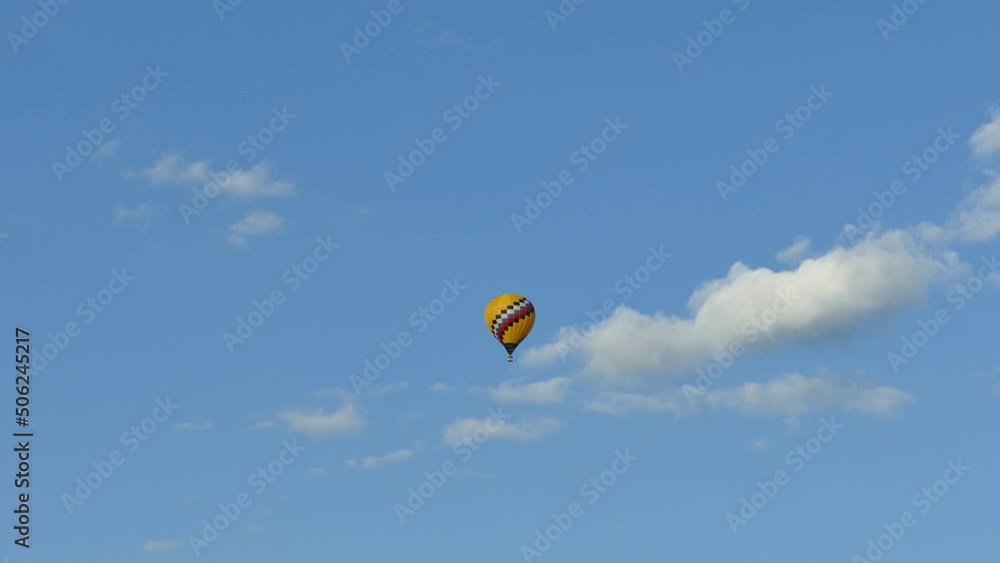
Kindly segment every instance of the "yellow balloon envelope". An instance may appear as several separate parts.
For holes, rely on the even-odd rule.
[[[526,297],[514,294],[505,294],[496,297],[486,306],[485,317],[486,324],[491,333],[504,347],[508,353],[508,362],[513,362],[512,354],[516,348],[528,335],[532,329],[535,321],[535,307]]]

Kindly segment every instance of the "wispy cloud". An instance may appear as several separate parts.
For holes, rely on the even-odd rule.
[[[746,383],[739,387],[708,392],[704,400],[709,407],[732,411],[751,416],[795,416],[822,409],[839,409],[866,414],[884,416],[897,414],[901,408],[912,400],[912,395],[893,387],[885,386],[865,388],[853,383],[831,378],[808,378],[799,374],[788,374],[780,378],[762,383]]]
[[[131,208],[119,205],[115,210],[115,220],[116,224],[121,224],[130,221],[147,218],[153,213],[153,207],[146,204],[139,204]]]
[[[316,396],[319,398],[324,398],[333,397],[345,402],[351,402],[355,397],[355,393],[346,389],[337,387],[339,388],[333,388],[323,389],[316,392]]]
[[[937,231],[938,237],[947,240],[956,238],[964,242],[971,242],[975,243],[988,241],[1000,234],[1000,175],[992,177],[989,183],[978,188],[965,196],[959,204],[957,209],[949,221],[943,228],[933,229]]]
[[[431,391],[436,392],[446,392],[450,389],[448,385],[444,383],[440,382],[435,382],[430,388]]]
[[[796,238],[793,244],[779,252],[776,257],[781,263],[797,263],[809,251],[811,243],[810,238],[801,236]]]
[[[212,182],[217,186],[220,192],[236,199],[246,199],[262,197],[290,197],[295,195],[295,184],[289,181],[274,179],[271,175],[273,164],[270,160],[264,159],[249,170],[240,169],[231,174],[228,170],[212,171],[209,161],[188,161],[178,153],[174,152],[165,155],[150,167],[137,171],[124,171],[124,177],[144,179],[154,185],[205,185]]]
[[[679,414],[693,414],[707,409],[730,412],[747,416],[793,417],[812,412],[840,410],[878,416],[897,415],[903,407],[914,399],[911,394],[890,386],[864,386],[841,377],[807,377],[800,374],[792,373],[762,383],[750,382],[738,387],[700,391],[692,387],[685,393],[683,388],[655,395],[621,392],[605,392],[587,405],[588,410],[608,414],[622,414],[638,411],[664,411]]]
[[[370,472],[386,465],[400,463],[414,456],[414,452],[409,449],[402,449],[380,456],[369,456],[362,459],[363,460],[352,459],[345,461],[346,465]]]
[[[327,469],[319,467],[311,467],[307,469],[307,476],[313,478],[318,478],[326,476],[330,473]]]
[[[271,179],[271,172],[274,165],[268,160],[263,160],[248,171],[238,171],[224,187],[223,191],[235,198],[247,199],[261,197],[289,197],[295,194],[295,184],[289,181]]]
[[[209,179],[210,165],[208,161],[185,162],[184,158],[178,153],[170,153],[163,156],[150,167],[137,171],[127,171],[123,174],[129,178],[143,178],[154,185],[177,184],[206,183]]]
[[[327,414],[321,409],[290,409],[279,412],[278,417],[291,431],[304,433],[318,437],[340,436],[349,435],[362,428],[365,423],[364,417],[358,408],[352,403],[349,403],[334,412]]]
[[[373,391],[377,394],[384,394],[393,392],[397,391],[401,391],[409,388],[409,383],[405,381],[400,382],[383,385],[379,387],[374,388]]]
[[[277,426],[277,422],[273,419],[259,413],[257,413],[250,416],[248,420],[248,429],[252,431],[256,431],[268,429]]]
[[[176,427],[181,430],[190,431],[206,431],[213,428],[214,424],[212,421],[207,421],[202,423],[186,422],[179,423]]]
[[[149,553],[163,553],[172,551],[185,545],[186,541],[182,539],[176,539],[174,540],[168,540],[146,541],[141,547],[141,551]]]
[[[115,138],[100,145],[94,152],[91,158],[96,159],[101,159],[113,157],[119,148],[122,140],[119,138]]]
[[[488,418],[481,419],[468,418],[457,420],[447,425],[443,431],[443,438],[446,443],[451,444],[467,441],[478,435],[482,435],[486,437],[521,442],[531,442],[540,440],[546,435],[557,431],[563,428],[563,424],[557,419],[549,417],[527,417],[519,422],[506,422],[500,423],[494,418]]]
[[[478,36],[471,33],[442,30],[435,30],[431,24],[424,23],[413,28],[412,33],[416,36],[417,42],[423,49],[425,56],[438,47],[449,47],[463,49],[491,48],[491,43],[481,40]]]
[[[281,229],[285,222],[283,218],[272,212],[258,211],[251,211],[243,219],[229,226],[229,240],[234,246],[241,247],[245,246],[249,238],[253,237],[257,237],[276,232]]]
[[[499,386],[488,390],[493,400],[499,402],[518,403],[551,404],[562,402],[571,384],[571,379],[567,377],[557,377],[548,380],[525,384],[519,379],[510,380],[503,383]]]
[[[996,107],[992,107],[989,111],[990,120],[977,128],[971,136],[969,142],[971,149],[976,156],[985,157],[1000,152],[1000,108]]]

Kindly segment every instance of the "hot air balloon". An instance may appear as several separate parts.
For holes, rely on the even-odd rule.
[[[508,353],[507,362],[513,362],[513,353],[516,348],[528,335],[533,327],[535,320],[535,309],[532,303],[525,297],[514,294],[505,294],[496,297],[486,306],[485,317],[486,324],[491,333],[504,347]]]

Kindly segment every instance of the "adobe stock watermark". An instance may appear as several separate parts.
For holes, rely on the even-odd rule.
[[[359,55],[381,32],[391,24],[394,16],[399,15],[405,9],[402,0],[389,0],[385,8],[377,10],[372,10],[368,13],[373,18],[361,26],[354,26],[355,33],[351,43],[341,41],[340,46],[341,51],[348,65],[352,62],[351,57]],[[413,0],[406,0],[407,4]]]
[[[725,519],[733,534],[737,534],[739,526],[746,526],[750,520],[754,518],[777,494],[779,490],[790,482],[790,474],[783,469],[775,471],[773,479],[763,482],[757,481],[757,490],[748,497],[741,497],[739,515],[730,512],[725,515]],[[821,425],[814,436],[806,440],[804,444],[788,451],[784,459],[786,464],[792,468],[792,474],[798,473],[823,449],[824,445],[830,442],[845,425],[835,423],[834,417],[820,419]]]
[[[897,198],[905,194],[908,186],[901,180],[897,179],[891,183],[888,190],[872,192],[875,200],[864,208],[858,207],[858,216],[855,224],[848,224],[841,235],[852,244],[863,236],[877,225],[879,220],[889,208],[893,206]],[[906,175],[909,180],[910,184],[914,184],[940,159],[941,155],[948,151],[961,136],[953,132],[951,127],[939,127],[937,131],[937,135],[930,145],[908,159],[901,165],[901,172]]]
[[[889,21],[880,18],[877,22],[877,26],[885,42],[889,41],[891,34],[898,32],[921,7],[928,1],[926,0],[905,0],[900,4],[893,3]]]
[[[213,0],[212,5],[220,22],[223,22],[227,14],[235,11],[235,9],[243,3],[243,0]]]
[[[94,321],[100,313],[106,310],[114,300],[116,296],[121,294],[136,277],[127,273],[125,268],[111,270],[111,277],[104,287],[97,291],[95,295],[89,296],[78,304],[75,310],[76,314],[83,320],[84,325],[88,325]],[[47,334],[48,342],[41,346],[39,353],[32,356],[31,375],[40,375],[57,356],[67,348],[73,339],[79,337],[82,333],[82,326],[73,321],[69,321],[63,326],[63,330]]]
[[[69,4],[72,0],[40,0],[36,3],[39,9],[29,17],[25,16],[21,18],[22,25],[20,29],[20,34],[13,32],[9,32],[7,36],[14,54],[18,54],[23,46],[27,44],[30,40],[37,36],[39,32],[47,26],[51,20],[61,13],[62,7]]]
[[[951,318],[947,309],[942,307],[937,309],[932,317],[928,319],[923,319],[917,322],[917,330],[909,336],[901,338],[901,346],[898,351],[892,351],[887,354],[887,359],[894,373],[899,373],[900,366],[907,364],[922,350],[926,347],[932,338],[938,334],[942,327],[950,322]],[[946,296],[946,301],[951,305],[954,312],[960,311],[981,291],[985,284],[1000,273],[1000,265],[995,254],[989,258],[983,257],[976,274],[968,278],[961,284],[955,286]]]
[[[408,154],[399,154],[397,158],[398,164],[395,173],[389,170],[385,171],[383,175],[390,192],[395,192],[397,186],[404,183],[436,152],[437,148],[447,140],[448,136],[443,128],[439,127],[432,130],[428,138],[418,138],[413,141],[416,148]],[[442,114],[442,120],[451,125],[451,130],[455,131],[480,108],[481,103],[489,99],[502,84],[494,80],[491,72],[485,77],[480,75],[474,92],[445,110]]]
[[[182,218],[186,224],[190,224],[192,217],[198,215],[209,205],[210,201],[219,196],[222,191],[230,187],[234,179],[238,177],[243,171],[238,161],[232,158],[226,165],[224,171],[208,171],[207,175],[211,180],[201,188],[193,188],[193,197],[190,204],[182,203],[177,206]],[[272,115],[267,126],[261,128],[255,133],[237,145],[236,152],[245,156],[245,162],[251,163],[274,141],[276,134],[283,131],[297,116],[288,111],[287,106],[283,106],[280,110],[276,107],[271,110]]]
[[[374,359],[364,359],[363,378],[353,373],[349,377],[355,393],[355,397],[359,397],[362,389],[369,386],[397,360],[404,350],[413,344],[413,333],[409,330],[403,330],[398,333],[395,339],[388,343],[380,342],[381,352],[375,354]],[[425,306],[421,306],[408,317],[408,324],[416,329],[416,334],[421,334],[444,313],[448,305],[455,302],[468,287],[459,283],[458,277],[451,280],[444,280],[444,287],[438,296],[430,300]]]
[[[674,254],[664,252],[662,243],[658,248],[653,246],[648,247],[648,254],[643,263],[617,280],[613,285],[614,294],[624,296],[618,299],[608,299],[603,302],[600,309],[586,311],[586,315],[589,320],[581,322],[578,326],[574,326],[569,329],[571,333],[567,342],[560,340],[556,347],[561,361],[565,361],[572,350],[577,350],[581,348],[587,339],[599,326],[610,318],[614,311],[628,302],[638,290],[651,280],[654,273],[660,270]]]
[[[736,14],[728,8],[721,10],[718,19],[702,20],[703,30],[694,35],[688,35],[684,54],[676,51],[671,55],[679,73],[683,73],[685,65],[690,65],[704,53],[723,33],[728,25],[733,24],[736,20]],[[740,12],[745,11],[750,6],[750,0],[730,0],[737,5]]]
[[[522,544],[520,551],[526,563],[531,563],[532,560],[540,558],[551,549],[553,543],[559,540],[563,534],[571,529],[573,522],[584,515],[583,505],[579,502],[574,501],[568,505],[566,511],[558,514],[552,513],[550,517],[553,523],[548,525],[544,529],[538,528],[534,530],[534,541],[532,545]],[[609,469],[603,470],[597,477],[593,477],[584,483],[579,490],[579,495],[587,500],[588,504],[593,505],[617,482],[618,477],[625,474],[639,458],[630,454],[627,448],[623,452],[616,449],[614,458]]]
[[[723,351],[713,353],[714,362],[710,363],[706,368],[697,368],[696,386],[684,384],[682,388],[683,393],[689,404],[694,405],[696,398],[703,396],[726,371],[733,366],[737,358],[741,356],[746,352],[744,342],[752,344],[758,341],[763,335],[767,334],[780,317],[792,307],[794,303],[800,299],[795,286],[788,286],[776,290],[776,297],[771,306],[767,308],[747,322],[741,328],[741,335],[747,339],[736,337]]]
[[[731,165],[730,170],[729,183],[720,180],[715,183],[723,202],[727,202],[729,195],[735,193],[767,163],[772,155],[776,154],[782,147],[775,137],[768,137],[762,142],[761,147],[746,149],[748,158],[738,165]],[[834,93],[826,90],[824,83],[819,86],[810,86],[810,93],[805,103],[799,106],[792,112],[787,113],[774,124],[775,132],[781,134],[783,139],[787,141],[792,138],[801,127],[813,117],[815,113],[822,109]]]
[[[262,301],[253,300],[253,309],[245,317],[241,315],[236,318],[235,334],[227,331],[223,333],[222,338],[230,354],[234,354],[236,346],[244,344],[275,312],[277,307],[285,303],[287,296],[281,288],[276,288]],[[331,234],[324,237],[316,237],[316,244],[309,255],[293,265],[282,274],[280,279],[288,288],[289,295],[297,292],[303,284],[307,280],[318,270],[321,264],[328,260],[342,244],[331,241]]]
[[[514,227],[518,234],[522,233],[525,226],[529,225],[541,215],[542,211],[552,205],[553,201],[561,196],[564,188],[572,184],[576,180],[569,169],[564,169],[558,173],[556,180],[541,182],[542,188],[533,198],[525,198],[526,207],[523,215],[512,213],[510,217]],[[584,172],[613,143],[618,140],[622,132],[628,129],[629,125],[620,121],[620,116],[605,118],[604,122],[605,126],[599,134],[586,143],[581,145],[569,155],[570,164],[574,164],[578,173]]]
[[[586,0],[561,0],[557,7],[558,12],[551,9],[546,10],[544,14],[548,22],[550,27],[553,31],[557,30],[557,25],[566,22],[569,16],[573,15],[576,11],[578,6],[585,4]]]
[[[199,535],[190,535],[187,540],[196,557],[200,555],[202,551],[217,540],[222,532],[229,528],[251,505],[254,499],[248,492],[244,491],[237,494],[232,502],[218,504],[219,512],[210,519],[202,520],[203,529]],[[265,467],[259,468],[246,479],[247,486],[255,491],[255,496],[259,496],[265,492],[269,485],[275,482],[276,478],[281,476],[287,467],[295,462],[306,448],[297,444],[297,440],[292,440],[290,444],[287,440],[282,443],[283,447],[274,460],[270,461]]]
[[[450,459],[443,462],[437,470],[424,473],[425,480],[416,486],[407,489],[408,496],[405,505],[397,502],[393,507],[395,513],[401,525],[405,523],[406,519],[416,514],[436,492],[446,484],[448,478],[456,474],[458,470],[458,464]],[[479,451],[496,433],[504,427],[511,415],[502,412],[502,407],[488,410],[489,416],[483,422],[481,426],[453,444],[452,450],[462,463],[467,462],[475,452]]]
[[[125,461],[125,456],[121,450],[116,449],[111,451],[107,458],[90,463],[94,470],[83,478],[77,478],[75,482],[77,486],[72,494],[64,493],[61,498],[68,513],[72,515],[75,507],[79,507],[86,500],[112,476],[116,468],[122,466]],[[139,424],[131,427],[120,435],[120,443],[127,448],[128,453],[134,453],[179,407],[168,398],[162,399],[156,399],[156,406],[149,417],[144,418]]]
[[[94,129],[86,129],[80,130],[83,138],[74,145],[65,145],[66,155],[61,161],[55,160],[51,161],[51,168],[58,182],[62,182],[67,174],[71,173],[83,163],[84,158],[93,154],[115,130],[116,124],[111,118],[105,117],[100,120]],[[119,122],[126,120],[133,110],[137,109],[140,103],[147,99],[149,93],[157,89],[170,74],[161,70],[159,63],[154,67],[146,66],[146,74],[140,79],[140,83],[127,92],[122,94],[111,102],[110,109],[118,118]]]
[[[877,538],[868,540],[865,556],[855,555],[852,563],[874,563],[879,561],[906,535],[907,531],[916,525],[917,519],[913,512],[907,511],[902,513],[896,521],[889,524],[883,524],[884,533],[880,534]],[[950,491],[952,486],[958,483],[972,467],[964,465],[959,458],[956,462],[949,460],[942,478],[935,481],[928,487],[924,487],[911,498],[911,503],[914,508],[920,509],[920,514],[927,514]]]

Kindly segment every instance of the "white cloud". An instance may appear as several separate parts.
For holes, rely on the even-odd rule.
[[[755,438],[751,444],[751,448],[756,450],[757,449],[763,449],[769,446],[769,442],[766,438]]]
[[[435,382],[431,387],[431,391],[436,392],[446,392],[449,390],[449,386],[447,384],[439,382]]]
[[[701,364],[714,360],[713,355],[737,344],[750,351],[800,340],[837,336],[865,326],[875,317],[889,315],[919,304],[935,281],[958,274],[969,266],[959,263],[956,252],[945,245],[955,242],[986,242],[1000,235],[1000,174],[989,173],[990,181],[962,199],[944,225],[925,223],[913,227],[880,233],[877,227],[854,245],[837,246],[822,255],[802,261],[796,268],[776,271],[765,268],[752,269],[740,262],[733,264],[727,276],[705,282],[691,293],[687,314],[671,315],[666,313],[644,314],[623,306],[586,336],[570,326],[562,328],[551,343],[521,351],[522,364],[546,365],[573,355],[584,360],[584,372],[618,383],[632,377],[655,374],[673,376],[689,373]],[[989,121],[972,135],[969,146],[980,156],[1000,153],[1000,108],[992,108]],[[787,310],[777,311],[775,293],[782,288],[793,288],[800,296]],[[801,254],[807,246],[801,240],[778,255],[786,260]],[[774,322],[763,325],[753,320],[767,310]]]
[[[943,227],[927,223],[921,224],[917,229],[929,241],[939,243],[948,243],[957,240],[964,242],[982,242],[990,240],[1000,234],[1000,175],[993,171],[986,170],[989,179],[986,183],[964,197],[953,214]],[[990,111],[990,120],[978,128],[970,137],[969,144],[974,154],[981,157],[991,156],[1000,152],[1000,108],[994,106]]]
[[[272,166],[270,161],[264,160],[248,171],[238,171],[232,176],[231,180],[222,187],[222,191],[236,198],[248,199],[258,197],[289,197],[295,194],[295,185],[288,181],[270,179],[270,173]]]
[[[317,391],[316,396],[320,398],[334,397],[343,401],[352,401],[356,398],[356,394],[352,391],[342,388],[330,388]],[[376,396],[404,390],[410,388],[410,383],[405,381],[392,383],[372,388],[371,395]]]
[[[522,442],[530,442],[539,440],[547,434],[557,431],[563,427],[562,422],[550,417],[538,417],[526,418],[517,423],[506,421],[500,422],[494,418],[487,417],[483,419],[466,418],[454,421],[445,427],[443,433],[443,438],[446,443],[451,444],[468,441],[479,434],[493,438]]]
[[[132,208],[121,206],[116,207],[115,212],[115,219],[116,223],[120,224],[130,220],[134,220],[144,218],[149,216],[152,214],[153,208],[146,204],[139,204]]]
[[[673,392],[656,395],[613,391],[601,393],[598,398],[585,405],[586,409],[603,414],[612,415],[619,415],[638,411],[643,412],[665,411],[679,413],[693,410],[688,404],[684,396],[678,392]]]
[[[618,392],[604,393],[596,400],[587,405],[588,409],[606,414],[623,414],[634,411],[666,411],[681,415],[690,414],[709,409],[734,413],[746,416],[794,417],[811,412],[840,410],[878,416],[890,416],[896,414],[914,398],[910,394],[890,386],[865,387],[838,377],[806,377],[800,374],[786,374],[778,378],[761,383],[747,383],[738,387],[716,390],[712,389],[699,393],[692,387],[688,394],[690,401],[680,389],[657,395]]]
[[[341,400],[345,402],[349,402],[355,398],[355,393],[342,388],[331,388],[325,389],[316,392],[316,396],[320,398],[333,397]]]
[[[348,460],[344,463],[349,466],[356,467],[362,470],[371,472],[386,465],[399,463],[414,456],[414,452],[409,449],[401,449],[382,456],[369,456],[359,461],[355,459]]]
[[[351,402],[332,413],[326,414],[320,409],[292,409],[279,412],[278,417],[291,431],[300,432],[320,437],[336,435],[348,435],[362,428],[365,421],[363,416],[357,407]]]
[[[251,211],[245,218],[229,226],[229,241],[236,246],[241,247],[246,245],[248,238],[276,232],[284,225],[285,221],[282,217],[270,212],[256,211]]]
[[[936,276],[954,266],[932,256],[907,233],[894,231],[879,235],[873,233],[851,248],[838,247],[819,257],[805,260],[795,270],[773,271],[767,268],[752,269],[737,261],[724,278],[707,281],[694,290],[687,303],[691,315],[686,318],[659,313],[646,315],[624,306],[585,337],[573,329],[563,328],[556,342],[522,352],[522,362],[531,365],[551,364],[564,355],[578,354],[586,360],[585,372],[613,381],[638,375],[655,374],[673,376],[689,373],[701,363],[714,360],[712,355],[738,343],[750,350],[799,339],[829,336],[857,327],[874,316],[891,313],[920,302]]]
[[[264,159],[249,170],[238,169],[233,175],[227,170],[212,171],[209,161],[188,162],[178,153],[170,153],[160,158],[153,166],[139,171],[125,171],[124,176],[131,178],[143,178],[155,185],[169,184],[176,185],[204,185],[214,181],[221,192],[238,199],[246,199],[260,197],[289,197],[295,195],[295,184],[289,181],[270,178],[273,164],[270,160]]]
[[[148,541],[142,545],[141,550],[148,553],[162,553],[174,550],[187,544],[186,541],[182,539],[177,539],[175,540],[170,540]]]
[[[204,183],[208,181],[210,169],[208,161],[201,161],[186,163],[181,155],[177,153],[169,153],[160,158],[153,166],[136,172],[125,172],[126,177],[143,177],[155,185],[172,184]]]
[[[319,478],[328,475],[329,471],[323,468],[319,467],[311,467],[307,469],[307,476],[313,478]]]
[[[971,148],[974,154],[981,157],[991,155],[1000,151],[1000,108],[994,107],[990,109],[990,121],[980,126],[971,136],[969,142]]]
[[[255,413],[249,417],[250,426],[247,428],[252,431],[262,430],[274,427],[277,425],[276,421],[259,413]]]
[[[947,234],[954,236],[965,242],[982,242],[990,240],[1000,234],[1000,176],[993,176],[991,182],[968,194],[960,203],[948,224],[944,229]]]
[[[800,236],[796,238],[793,244],[779,252],[776,257],[780,262],[788,264],[797,263],[810,249],[811,242],[809,238]]]
[[[93,159],[98,159],[109,158],[115,155],[121,144],[121,138],[115,138],[100,145],[94,152],[92,156]]]
[[[207,421],[203,423],[184,422],[180,423],[176,426],[179,430],[191,431],[205,431],[211,429],[215,424],[211,421]]]
[[[844,381],[828,378],[808,378],[799,374],[787,374],[779,378],[763,383],[747,383],[739,387],[710,391],[704,395],[705,404],[711,408],[731,411],[750,416],[797,416],[807,412],[828,409],[839,409],[873,415],[886,416],[896,414],[906,404],[912,400],[912,396],[896,388],[887,386],[866,388]]]
[[[374,389],[375,394],[383,394],[407,389],[409,386],[408,382],[403,381],[403,382],[394,383],[383,385]]]
[[[572,381],[567,377],[557,377],[549,380],[526,384],[521,384],[521,380],[510,380],[493,389],[489,389],[489,393],[496,402],[517,402],[539,404],[561,403]]]

